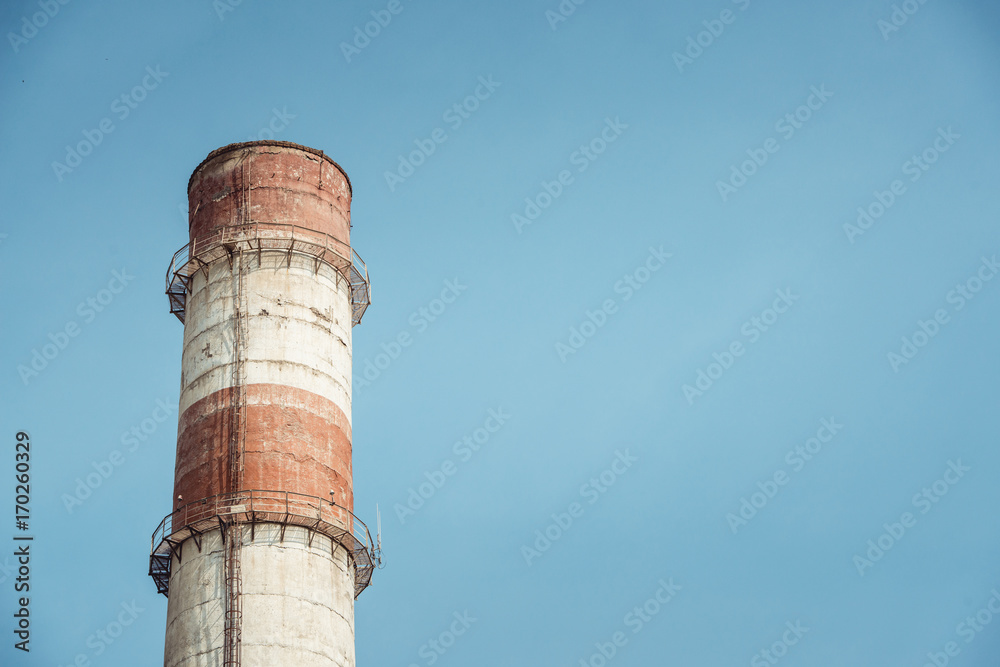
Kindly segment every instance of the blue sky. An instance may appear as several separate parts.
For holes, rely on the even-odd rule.
[[[162,280],[171,255],[186,242],[185,187],[194,166],[219,145],[271,136],[324,150],[346,169],[354,185],[353,244],[370,269],[374,303],[355,330],[354,462],[356,513],[372,527],[380,505],[387,565],[357,602],[357,659],[361,665],[763,665],[914,665],[942,659],[963,667],[993,665],[1000,650],[999,535],[991,518],[999,500],[997,447],[998,203],[1000,12],[991,2],[855,2],[562,2],[508,3],[400,2],[366,42],[358,37],[391,3],[53,2],[47,18],[37,2],[4,2],[0,125],[0,299],[4,314],[0,417],[7,446],[0,462],[7,508],[14,494],[15,433],[31,435],[31,653],[12,648],[13,575],[2,570],[3,665],[160,664],[166,604],[146,575],[149,536],[170,507],[175,441],[178,392],[182,327],[169,313]],[[68,509],[66,497],[114,455],[118,462],[89,496]],[[111,644],[97,639],[125,604],[136,617]],[[457,615],[476,619],[447,649],[437,644]],[[37,373],[26,372],[37,349],[65,343]],[[7,516],[0,553],[13,553],[14,517]],[[403,333],[412,341],[392,358],[378,358]],[[483,440],[491,409],[505,422]],[[443,309],[435,300],[448,288],[459,295]],[[366,362],[384,367],[361,387]]]

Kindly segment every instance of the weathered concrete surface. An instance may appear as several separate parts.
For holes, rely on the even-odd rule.
[[[332,489],[335,503],[353,510],[351,458],[351,316],[350,289],[346,280],[330,266],[294,254],[290,261],[284,252],[269,251],[245,256],[244,287],[248,307],[245,376],[247,387],[247,415],[244,489],[281,490],[327,498]],[[226,453],[229,441],[233,361],[233,273],[227,259],[220,259],[193,278],[185,325],[174,499],[175,507],[229,489]]]
[[[245,257],[244,291],[248,302],[249,330],[246,351],[248,384],[265,383],[291,386],[326,396],[340,405],[349,405],[351,386],[351,315],[350,286],[340,274],[326,264],[320,264],[318,272],[310,258],[293,255],[289,269],[285,252],[262,252],[262,266],[258,266],[256,253]],[[210,265],[207,278],[204,271],[195,274],[188,299],[185,325],[180,412],[187,410],[191,404],[231,385],[231,362],[233,358],[233,275],[225,258]]]
[[[295,526],[287,526],[283,541],[279,539],[280,527],[273,524],[257,524],[251,543],[249,527],[244,527],[242,553],[243,595],[242,663],[247,667],[331,667],[354,667],[354,638],[353,566],[342,547],[333,551],[330,539],[321,535],[314,535],[310,548],[307,529]],[[167,628],[164,667],[221,667],[223,642],[224,550],[219,530],[204,535],[201,553],[190,540],[185,543],[181,560],[173,559],[167,617]]]

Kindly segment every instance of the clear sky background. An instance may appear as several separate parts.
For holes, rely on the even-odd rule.
[[[386,565],[356,603],[358,665],[594,665],[620,632],[610,665],[765,665],[825,665],[926,665],[929,653],[962,667],[995,666],[1000,647],[1000,576],[997,330],[1000,300],[997,180],[1000,169],[1000,12],[995,3],[966,0],[894,3],[889,0],[586,2],[557,22],[558,1],[486,3],[402,1],[374,38],[357,37],[388,2],[67,2],[48,19],[37,2],[7,1],[0,10],[0,151],[0,250],[2,478],[0,660],[3,665],[156,665],[162,662],[166,602],[146,575],[150,534],[170,508],[177,414],[158,422],[158,401],[177,407],[183,326],[168,312],[163,279],[171,255],[186,242],[186,183],[208,152],[231,142],[271,137],[322,149],[345,168],[354,185],[353,245],[370,267],[374,303],[355,332],[354,475],[357,514],[372,527],[381,506]],[[14,651],[14,534],[32,534],[30,653]],[[31,529],[14,529],[14,436],[31,433]],[[80,483],[119,451],[119,465],[82,501],[66,506]],[[476,451],[454,446],[485,424],[491,409],[510,416]],[[431,646],[465,612],[476,621],[442,653]],[[136,617],[111,644],[98,639],[133,604]],[[53,339],[65,343],[33,374],[24,371]],[[448,280],[465,287],[444,312],[436,302]],[[413,341],[393,358],[377,356],[404,331]],[[440,129],[433,153],[399,165]],[[145,427],[144,440],[127,445],[122,434]]]

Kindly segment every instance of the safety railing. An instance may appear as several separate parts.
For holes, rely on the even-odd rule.
[[[281,525],[282,540],[287,526],[300,526],[308,529],[311,543],[315,534],[324,535],[332,540],[334,547],[341,546],[348,551],[355,565],[355,598],[370,584],[372,573],[376,564],[373,559],[374,548],[368,528],[347,509],[319,497],[282,491],[248,490],[244,492],[221,494],[186,504],[165,517],[151,537],[150,574],[157,586],[158,592],[168,595],[172,556],[182,560],[184,543],[192,539],[200,551],[202,536],[206,533],[224,528],[228,522],[236,519],[254,532],[257,524],[268,523]]]
[[[291,224],[255,222],[218,228],[209,236],[198,238],[184,246],[174,254],[166,275],[166,291],[171,312],[184,322],[187,297],[190,290],[190,282],[196,273],[213,262],[238,251],[249,252],[278,251],[310,257],[331,266],[343,275],[351,286],[352,306],[352,325],[358,325],[371,301],[370,282],[366,265],[357,253],[347,244],[327,234]]]

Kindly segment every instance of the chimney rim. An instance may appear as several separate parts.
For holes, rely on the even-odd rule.
[[[293,149],[318,156],[328,162],[343,174],[348,186],[349,193],[353,196],[352,184],[346,171],[340,165],[321,150],[292,142],[275,140],[258,140],[254,141],[232,143],[211,151],[201,163],[193,170],[188,183],[187,192],[190,193],[194,178],[206,164],[217,157],[226,153],[254,146],[274,146]]]

